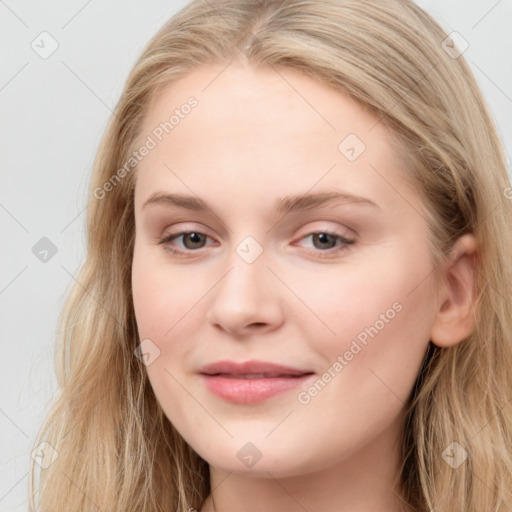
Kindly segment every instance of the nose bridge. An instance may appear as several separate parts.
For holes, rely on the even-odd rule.
[[[280,309],[275,287],[269,282],[272,274],[267,267],[268,259],[263,247],[252,237],[246,237],[235,247],[225,262],[227,270],[215,288],[208,315],[210,322],[217,324],[231,332],[239,331],[254,324],[274,324],[279,321]]]
[[[270,271],[266,268],[267,258],[263,254],[263,249],[260,244],[256,247],[257,242],[250,240],[244,240],[236,246],[230,255],[227,262],[228,266],[228,271],[219,284],[217,299],[237,302],[239,310],[255,307],[258,301],[263,298],[262,284],[266,281],[268,276],[264,275]]]

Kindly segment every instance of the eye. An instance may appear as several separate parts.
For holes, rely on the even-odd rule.
[[[158,244],[162,245],[173,254],[181,256],[199,249],[205,248],[205,242],[209,237],[204,233],[197,231],[187,231],[165,236],[158,241]],[[326,230],[313,232],[299,239],[304,240],[311,237],[314,248],[307,251],[319,255],[319,253],[328,253],[325,255],[319,257],[329,257],[342,251],[347,250],[349,245],[355,243],[355,240],[348,239],[339,233]],[[182,248],[178,248],[174,247],[175,241],[183,237]]]
[[[300,238],[303,240],[310,238],[314,247],[310,252],[317,254],[322,253],[329,253],[325,255],[321,255],[320,257],[329,257],[333,255],[332,253],[338,253],[347,250],[349,245],[354,244],[355,240],[348,239],[339,233],[326,230],[314,232]],[[336,244],[339,240],[339,245]]]
[[[205,239],[210,237],[203,233],[198,231],[189,231],[185,232],[182,232],[166,236],[159,240],[158,244],[164,245],[166,249],[173,253],[173,254],[182,255],[190,251],[203,248]],[[173,242],[183,236],[183,245],[185,250],[179,248],[177,249],[172,246]]]

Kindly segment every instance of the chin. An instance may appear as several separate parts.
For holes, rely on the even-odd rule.
[[[284,449],[282,445],[274,445],[269,439],[265,442],[241,442],[235,439],[231,439],[224,443],[218,443],[218,451],[212,451],[212,444],[205,445],[204,450],[194,449],[210,466],[228,473],[243,475],[259,478],[266,478],[273,477],[278,478],[292,477],[308,473],[314,468],[315,464],[311,464],[311,460],[306,457],[302,446],[291,446]]]

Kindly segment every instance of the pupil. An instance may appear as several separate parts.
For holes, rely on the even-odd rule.
[[[328,238],[333,236],[327,233],[320,233],[313,236],[320,240],[321,243],[325,243],[327,241],[328,244]]]
[[[195,244],[200,243],[201,235],[197,233],[193,232],[187,235],[192,241],[192,245],[195,246]],[[187,238],[188,237],[185,237],[185,241]]]

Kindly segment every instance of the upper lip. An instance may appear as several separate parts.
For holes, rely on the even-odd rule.
[[[221,374],[243,375],[252,374],[273,374],[273,376],[279,376],[283,375],[290,376],[297,376],[309,373],[313,371],[290,367],[265,361],[253,360],[238,363],[232,361],[224,360],[208,364],[199,369],[199,373],[208,375]]]

